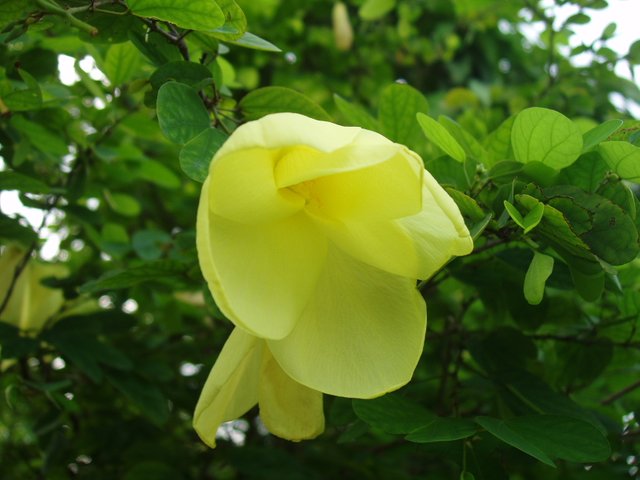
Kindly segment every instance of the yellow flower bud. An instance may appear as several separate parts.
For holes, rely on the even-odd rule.
[[[332,11],[332,20],[336,49],[343,51],[347,51],[351,49],[354,39],[354,35],[347,8],[343,2],[338,2],[334,4]]]

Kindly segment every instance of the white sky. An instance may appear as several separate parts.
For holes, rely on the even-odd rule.
[[[605,45],[622,55],[627,53],[630,45],[640,38],[640,29],[637,24],[640,19],[640,0],[608,0],[609,6],[606,10],[589,10],[585,12],[593,19],[586,25],[573,25],[575,33],[571,40],[572,48],[581,44],[589,44],[599,38],[605,27],[613,21],[618,25],[615,34]],[[17,213],[24,216],[36,229],[44,218],[41,210],[25,208],[20,202],[17,191],[1,191],[0,196],[0,208],[4,214],[13,216]],[[47,240],[40,253],[44,259],[53,259],[59,252],[60,236],[44,228],[40,235]],[[71,84],[79,79],[74,70],[73,59],[61,55],[59,61],[60,79],[65,84]],[[640,118],[640,107],[632,102],[626,100],[619,95],[614,94],[611,99],[617,107],[624,105],[636,118]],[[98,81],[104,79],[104,75],[96,67],[92,59],[88,57],[80,61],[80,66]],[[558,26],[571,15],[577,12],[577,7],[569,5],[555,8],[554,14]],[[533,39],[538,38],[544,27],[541,22],[519,26],[524,34]],[[620,62],[615,72],[622,77],[631,78],[628,63]],[[574,58],[576,65],[585,65],[591,61],[587,55]],[[640,80],[640,65],[634,68],[635,77]],[[554,5],[553,0],[546,0],[547,8]],[[0,155],[0,170],[5,169]],[[55,221],[54,216],[50,216],[51,221]]]

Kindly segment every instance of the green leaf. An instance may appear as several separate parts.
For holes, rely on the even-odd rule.
[[[482,427],[497,438],[510,445],[522,451],[544,463],[550,466],[554,467],[556,466],[546,453],[536,445],[529,441],[516,431],[509,427],[505,421],[489,417],[477,417],[476,422]]]
[[[130,287],[145,282],[159,282],[174,285],[179,284],[179,277],[184,274],[188,267],[181,262],[165,260],[160,260],[153,262],[147,262],[140,265],[134,266],[124,269],[116,269],[110,270],[97,279],[88,282],[78,288],[81,293],[92,293],[107,290],[113,290]]]
[[[481,221],[485,217],[486,213],[482,209],[476,200],[460,191],[450,187],[445,187],[445,189],[455,202],[463,215],[475,222]]]
[[[196,90],[187,85],[171,81],[164,84],[158,91],[157,110],[159,125],[166,137],[177,144],[185,144],[210,126],[209,115]]]
[[[409,85],[397,84],[391,84],[382,91],[378,107],[378,118],[383,134],[392,141],[405,145],[414,150],[419,150],[424,140],[420,131],[420,127],[416,121],[416,113],[427,114],[429,107],[427,101],[419,91]]]
[[[277,53],[283,51],[275,45],[249,32],[245,32],[240,38],[233,40],[227,40],[227,43],[243,47],[257,50]]]
[[[0,174],[0,190],[17,190],[23,192],[38,194],[44,194],[51,193],[52,189],[42,181],[35,178],[12,171],[2,171]]]
[[[557,184],[570,184],[579,187],[588,192],[595,192],[607,173],[608,167],[606,163],[596,151],[592,151],[580,156],[576,162],[561,171],[556,179]]]
[[[29,245],[37,239],[37,234],[29,227],[22,225],[18,219],[7,216],[0,212],[0,238],[4,240],[15,241],[27,246]],[[2,181],[2,172],[0,175],[0,186]],[[0,190],[5,190],[1,185]]]
[[[523,110],[517,115],[512,130],[512,144],[516,160],[523,163],[538,161],[554,169],[560,169],[571,165],[581,153],[583,145],[582,136],[577,126],[570,120],[558,112],[544,108],[534,107]]]
[[[132,196],[127,194],[110,192],[105,190],[104,194],[107,202],[114,211],[124,216],[131,217],[135,217],[140,213],[141,209],[139,202]]]
[[[107,379],[131,401],[135,404],[140,411],[156,425],[161,425],[165,423],[169,417],[168,401],[159,389],[150,383],[135,375],[112,372],[107,372]]]
[[[417,443],[426,443],[452,441],[463,439],[474,435],[478,430],[476,425],[470,420],[459,418],[436,417],[432,421],[408,434],[405,438],[406,440]]]
[[[216,29],[209,33],[212,36],[224,40],[236,40],[242,37],[246,31],[247,25],[247,21],[244,12],[234,0],[216,0],[216,2],[223,12],[225,18],[225,22],[223,26]]]
[[[515,116],[510,116],[509,118],[502,122],[498,128],[487,136],[484,142],[484,146],[487,152],[487,166],[492,166],[504,160],[508,160],[513,159],[513,152],[511,142],[511,133],[515,120]]]
[[[419,113],[417,116],[417,120],[425,135],[431,141],[448,155],[458,161],[462,163],[466,160],[466,153],[460,145],[447,130],[447,129],[438,123],[437,121],[426,115]]]
[[[132,246],[137,255],[144,260],[158,260],[164,253],[171,240],[171,236],[164,231],[152,229],[136,231],[132,238]]]
[[[208,128],[184,145],[179,155],[180,167],[188,177],[198,182],[203,183],[207,176],[210,162],[215,154],[225,141],[227,137],[225,134],[214,128]]]
[[[489,224],[493,217],[493,213],[489,212],[483,219],[478,222],[469,229],[471,235],[474,241],[478,239],[482,233]]]
[[[169,189],[175,189],[181,186],[180,178],[170,169],[158,161],[147,159],[138,164],[135,170],[137,177],[164,188]]]
[[[25,89],[14,90],[6,95],[2,96],[2,100],[8,109],[15,112],[20,111],[34,110],[42,107],[42,93],[39,85],[36,79],[24,70],[18,69],[19,75],[27,86],[27,88]]]
[[[586,422],[574,418],[557,415],[532,415],[530,416],[516,417],[505,422],[510,429],[525,438],[529,442],[537,446],[551,457],[568,461],[581,463],[605,461],[612,451],[605,436],[593,426]]]
[[[131,80],[138,74],[140,74],[139,69],[142,63],[142,58],[137,48],[127,41],[110,46],[106,54],[102,69],[113,86],[119,86]]]
[[[619,129],[623,125],[623,120],[615,119],[603,123],[583,134],[583,147],[582,154],[590,150],[605,140]]]
[[[568,18],[565,22],[565,24],[579,24],[581,25],[589,23],[592,19],[587,15],[583,13],[576,13]]]
[[[381,127],[379,123],[366,109],[359,105],[349,102],[338,95],[334,94],[334,101],[338,109],[346,120],[346,125],[358,126],[368,130],[380,132],[381,131]]]
[[[515,206],[505,199],[503,202],[505,208],[509,215],[517,225],[524,229],[525,228],[524,224],[524,220],[522,216]]]
[[[438,122],[447,129],[447,130],[464,150],[468,159],[473,159],[483,164],[487,163],[488,155],[480,143],[458,123],[447,116],[439,115]]]
[[[370,21],[378,19],[382,17],[392,10],[395,6],[397,0],[367,0],[359,7],[359,15],[363,20]]]
[[[212,30],[225,24],[225,17],[223,11],[214,0],[128,0],[128,5],[134,15],[166,21],[174,24],[179,27],[194,30]]]
[[[435,415],[425,409],[418,404],[397,394],[387,394],[383,396],[369,400],[354,399],[352,404],[355,412],[358,417],[373,427],[378,428],[386,432],[394,434],[407,434],[431,422],[435,419]]]
[[[11,117],[10,125],[24,135],[34,147],[43,152],[58,157],[65,156],[68,152],[68,147],[66,142],[57,134],[51,131],[40,124],[30,120],[21,115],[15,115]]]
[[[635,146],[630,143],[622,141],[601,142],[598,147],[598,151],[609,167],[614,172],[624,179],[638,183],[640,183],[640,148]]]
[[[537,252],[535,252],[526,274],[524,282],[524,294],[525,298],[529,304],[534,305],[540,304],[543,298],[546,281],[552,273],[554,264],[554,257]],[[541,210],[545,210],[540,203]]]
[[[303,94],[288,88],[271,86],[254,90],[245,96],[239,103],[240,108],[247,120],[255,120],[271,113],[288,112],[299,113],[318,120],[331,121],[331,118],[324,109]]]

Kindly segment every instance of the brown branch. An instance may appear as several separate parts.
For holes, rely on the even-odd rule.
[[[608,405],[612,403],[618,399],[640,387],[640,379],[624,388],[604,398],[600,403],[603,405]]]

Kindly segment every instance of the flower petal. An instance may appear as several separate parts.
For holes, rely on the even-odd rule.
[[[217,215],[242,223],[262,223],[288,217],[305,206],[305,200],[287,189],[280,189],[276,186],[274,176],[274,166],[280,155],[277,150],[253,148],[239,151],[234,151],[222,156],[217,156],[210,166],[210,189],[208,193],[210,209]]]
[[[411,278],[428,278],[440,269],[453,256],[467,255],[473,248],[473,242],[456,204],[438,184],[429,173],[425,171],[422,192],[422,208],[419,213],[392,221],[339,222],[317,216],[313,218],[330,239],[347,252],[362,261],[391,273]]]
[[[340,126],[330,122],[320,121],[295,113],[273,113],[258,120],[249,122],[238,127],[217,152],[214,159],[232,152],[256,147],[268,149],[305,145],[323,152],[330,152],[353,143],[358,137],[362,139],[385,138],[378,134],[356,127],[348,127]]]
[[[348,221],[363,221],[379,219],[391,219],[416,214],[421,210],[422,200],[422,177],[424,170],[421,160],[405,148],[392,144],[393,149],[387,159],[366,168],[322,177],[313,181],[312,196],[317,203],[317,212],[326,217]],[[350,153],[359,158],[372,159],[390,149],[383,147],[353,147]],[[339,152],[334,152],[333,156]]]
[[[314,289],[325,259],[327,240],[303,212],[281,220],[264,225],[243,225],[209,213],[208,208],[208,199],[209,182],[205,181],[198,211],[197,229],[197,247],[201,269],[216,302],[223,313],[233,322],[256,336],[275,339],[284,337],[291,331]]]
[[[284,372],[275,360],[267,348],[264,355],[259,388],[259,396],[260,416],[264,423],[271,433],[285,439],[296,441],[314,438],[321,434],[324,430],[324,421],[322,393],[311,389],[295,381]]]
[[[216,432],[221,423],[238,418],[244,414],[258,402],[258,395],[260,367],[263,357],[264,341],[248,334],[237,328],[230,335],[212,369],[204,386],[195,409],[193,423],[194,428],[202,440],[211,447],[215,447]]]
[[[272,353],[285,372],[295,380],[310,388],[334,395],[359,398],[375,397],[398,388],[409,381],[422,352],[426,323],[426,308],[422,298],[416,289],[414,280],[390,274],[361,262],[332,246],[329,249],[326,265],[311,300],[291,334],[282,340],[267,342]]]

